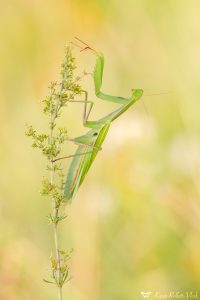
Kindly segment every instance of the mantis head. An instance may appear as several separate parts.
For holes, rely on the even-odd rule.
[[[143,90],[141,89],[134,89],[130,90],[132,91],[132,98],[136,100],[134,101],[138,101],[141,97],[143,93]]]

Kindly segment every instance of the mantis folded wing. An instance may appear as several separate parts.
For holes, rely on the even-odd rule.
[[[86,46],[81,50],[91,50],[96,56],[96,64],[93,72],[93,76],[95,91],[96,96],[101,99],[104,100],[122,104],[120,107],[109,114],[100,119],[96,121],[89,121],[88,119],[94,102],[88,101],[88,96],[86,91],[85,93],[83,122],[84,126],[91,129],[84,135],[74,138],[73,141],[79,145],[74,155],[70,164],[66,179],[64,194],[66,201],[70,201],[75,195],[83,181],[94,160],[104,141],[108,132],[111,123],[131,107],[134,103],[140,99],[143,93],[143,89],[132,89],[130,98],[126,98],[104,94],[101,90],[103,73],[104,65],[104,56],[100,53],[90,47],[90,46],[78,39],[77,39]],[[87,105],[90,104],[90,107],[87,113]],[[81,100],[76,102],[82,102]]]

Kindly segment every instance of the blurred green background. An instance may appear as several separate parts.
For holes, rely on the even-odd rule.
[[[42,282],[42,278],[48,278],[49,256],[53,247],[51,229],[45,217],[50,209],[49,201],[40,196],[41,178],[44,173],[45,163],[40,153],[31,148],[29,139],[24,136],[26,121],[42,131],[47,127],[41,111],[41,100],[47,95],[49,82],[57,79],[64,51],[64,45],[77,35],[105,54],[105,70],[102,89],[110,94],[130,96],[130,88],[138,87],[144,89],[146,95],[167,92],[159,95],[147,96],[113,124],[104,145],[79,192],[73,205],[67,209],[68,217],[61,227],[62,247],[75,248],[71,261],[71,274],[73,278],[64,288],[64,299],[77,300],[122,300],[142,299],[141,291],[161,292],[195,290],[199,289],[200,267],[200,213],[199,198],[200,192],[199,177],[200,173],[199,102],[200,42],[199,1],[179,0],[158,1],[154,0],[110,0],[62,0],[33,0],[2,0],[0,4],[0,120],[0,162],[1,166],[0,199],[0,300],[52,300],[57,298],[55,288]],[[72,137],[86,132],[81,123],[81,105],[69,105],[63,121]],[[113,110],[117,106],[95,99],[91,80],[87,78],[84,83],[90,94],[90,98],[95,100],[95,106],[91,116],[94,120]],[[95,62],[93,56],[74,49],[79,69],[92,70]],[[68,146],[66,154],[75,149]]]

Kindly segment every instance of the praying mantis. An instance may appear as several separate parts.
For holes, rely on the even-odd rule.
[[[83,121],[83,126],[91,129],[85,134],[81,136],[77,137],[73,139],[66,139],[74,142],[78,147],[74,155],[71,155],[65,158],[73,157],[71,162],[67,173],[64,191],[64,195],[66,202],[72,201],[90,168],[97,154],[101,149],[103,143],[109,130],[111,123],[119,117],[141,98],[143,93],[143,89],[131,89],[131,96],[128,98],[113,96],[106,94],[101,91],[102,82],[104,66],[104,58],[103,54],[90,47],[89,45],[82,41],[78,38],[75,38],[83,45],[77,47],[81,48],[81,51],[90,50],[96,57],[96,64],[92,75],[94,83],[95,94],[99,99],[112,102],[122,104],[119,108],[98,120],[94,121],[88,120],[91,111],[93,106],[93,102],[88,100],[88,94],[85,90],[83,92],[85,96],[84,100],[76,101],[75,99],[73,102],[84,102]]]

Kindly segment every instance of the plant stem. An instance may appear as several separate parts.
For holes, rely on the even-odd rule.
[[[55,248],[55,252],[57,263],[57,273],[56,275],[57,279],[58,295],[58,299],[61,300],[62,300],[62,286],[60,285],[61,273],[61,265],[59,248],[58,237],[58,225],[57,223],[53,223],[54,238]],[[55,198],[52,197],[52,214],[55,220],[59,215],[59,211],[56,207],[56,203]],[[54,182],[54,175],[55,171],[53,169],[53,163],[51,163],[52,170],[51,171],[51,182],[52,186]]]
[[[68,259],[69,261],[71,251],[61,249],[59,244],[60,242],[58,231],[58,225],[60,221],[66,218],[66,216],[63,212],[66,204],[64,192],[65,187],[64,174],[62,167],[62,164],[57,164],[57,161],[61,161],[62,159],[80,155],[82,155],[82,153],[62,157],[58,157],[62,150],[62,145],[67,138],[67,131],[65,127],[57,127],[57,118],[60,117],[62,108],[69,102],[74,102],[74,96],[82,94],[82,87],[77,83],[82,77],[74,77],[74,71],[76,68],[75,59],[72,54],[70,47],[66,47],[64,60],[61,66],[61,79],[59,83],[55,82],[52,82],[49,87],[50,91],[47,97],[42,101],[44,105],[43,111],[48,117],[48,123],[49,127],[48,134],[44,133],[39,133],[31,126],[27,126],[26,135],[32,138],[32,148],[39,148],[44,156],[48,159],[47,168],[49,177],[45,176],[42,182],[42,187],[41,194],[44,196],[48,196],[51,203],[51,211],[47,217],[52,226],[53,240],[53,252],[50,258],[51,272],[50,280],[43,279],[47,283],[55,284],[57,287],[58,300],[63,300],[62,287],[63,285],[70,280],[69,276],[69,272]],[[83,154],[91,153],[89,151]]]
[[[55,254],[57,263],[56,278],[58,280],[56,280],[58,291],[58,300],[62,300],[62,285],[60,284],[61,282],[61,264],[59,248],[58,237],[58,222],[54,223],[53,224],[54,239],[55,247]],[[59,214],[59,209],[56,204],[56,200],[53,196],[51,200],[52,206],[52,215],[55,221],[58,218]],[[52,144],[53,136],[53,132],[54,126],[51,125],[55,123],[54,122],[56,117],[56,112],[54,115],[52,112],[52,97],[51,100],[51,119],[50,138],[50,144]],[[53,161],[52,161],[54,157],[53,158],[53,154],[50,161],[51,165],[50,180],[52,186],[54,183],[54,179],[55,171],[53,167],[54,165]]]

